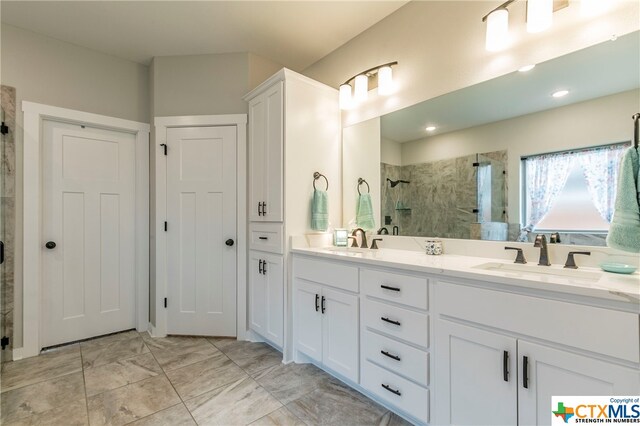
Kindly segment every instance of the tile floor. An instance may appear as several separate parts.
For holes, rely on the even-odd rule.
[[[40,356],[3,365],[0,384],[0,422],[4,425],[171,425],[402,425],[407,423],[394,414],[312,365],[281,364],[281,353],[265,344],[245,342],[222,338],[172,337],[153,339],[147,334],[129,331],[48,351]]]

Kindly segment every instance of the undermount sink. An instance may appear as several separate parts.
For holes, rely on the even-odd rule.
[[[602,277],[602,272],[596,272],[571,269],[566,269],[561,266],[551,265],[553,266],[542,266],[536,265],[494,262],[489,262],[483,264],[477,265],[471,268],[497,272],[516,273],[530,275],[549,275],[568,278],[572,278],[584,280],[597,281]]]
[[[372,249],[355,247],[329,247],[322,250],[332,254],[339,254],[347,256],[355,256],[353,257],[361,256],[365,253],[369,253],[372,252]]]

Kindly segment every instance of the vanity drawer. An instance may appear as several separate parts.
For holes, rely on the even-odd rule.
[[[249,245],[251,250],[257,250],[280,254],[283,254],[284,250],[283,229],[283,224],[274,224],[250,223],[249,240],[250,238]]]
[[[410,342],[423,347],[428,348],[429,344],[429,323],[428,315],[379,302],[366,298],[365,297],[363,305],[363,321],[364,326]]]
[[[361,268],[360,273],[360,280],[363,293],[371,296],[422,309],[427,310],[428,306],[428,279],[421,277]]]
[[[428,353],[395,340],[378,334],[368,330],[364,330],[361,340],[363,356],[365,360],[371,361],[390,370],[413,380],[424,386],[428,386],[429,357]]]
[[[358,268],[353,266],[346,265],[326,260],[319,260],[296,256],[294,259],[293,269],[293,273],[295,277],[353,292],[358,292]]]
[[[361,385],[366,389],[390,404],[420,421],[428,424],[429,416],[429,390],[407,380],[368,361],[363,364],[361,374]]]

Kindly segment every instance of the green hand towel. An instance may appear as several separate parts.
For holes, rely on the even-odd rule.
[[[315,189],[313,197],[311,216],[311,229],[317,231],[326,231],[328,228],[329,215],[328,214],[328,196],[326,191],[319,190]]]
[[[372,202],[370,194],[366,193],[359,195],[356,208],[356,222],[357,226],[362,228],[365,230],[375,229],[375,223],[374,219],[373,212]]]
[[[622,159],[619,173],[614,212],[608,235],[606,241],[608,246],[617,249],[634,253],[640,253],[640,201],[638,197],[640,182],[640,159],[637,150],[632,147],[625,152]]]

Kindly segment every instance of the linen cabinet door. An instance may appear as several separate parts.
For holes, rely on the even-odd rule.
[[[321,309],[323,316],[323,330],[322,357],[324,365],[354,382],[359,382],[359,301],[357,296],[333,290],[325,287],[322,292]]]
[[[518,419],[517,406],[516,339],[444,320],[438,320],[436,324],[435,363],[437,367],[434,372],[436,381],[434,385],[435,399],[435,424],[476,425],[515,425]]]
[[[552,409],[557,411],[557,406],[552,408],[552,396],[593,396],[616,395],[637,395],[640,388],[640,372],[637,370],[569,352],[532,343],[527,341],[519,340],[518,345],[519,380],[518,397],[519,424],[524,425],[537,424],[542,425],[552,423]]]
[[[266,328],[264,337],[282,348],[284,341],[283,337],[284,317],[284,295],[283,264],[283,257],[276,255],[263,255],[263,270],[264,282],[266,293]]]
[[[322,324],[321,301],[322,286],[312,282],[297,278],[294,281],[295,304],[294,302],[294,331],[295,349],[306,355],[319,363],[322,362]]]
[[[249,217],[250,221],[265,221],[262,204],[265,200],[266,156],[267,125],[266,120],[267,115],[265,97],[263,93],[254,98],[249,103],[249,123],[248,128],[249,150]]]
[[[250,251],[249,258],[249,322],[251,330],[263,336],[266,336],[267,324],[267,290],[265,284],[265,277],[263,273],[264,254],[256,251]]]
[[[283,183],[284,179],[283,164],[284,133],[283,112],[283,95],[284,89],[283,82],[278,82],[271,87],[264,93],[265,111],[265,116],[264,167],[263,174],[264,184],[263,209],[262,220],[277,222],[283,221]]]

